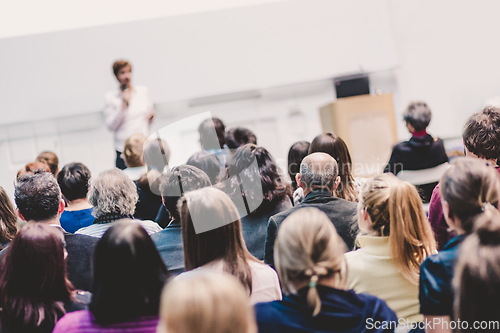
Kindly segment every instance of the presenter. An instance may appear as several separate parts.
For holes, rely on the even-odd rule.
[[[104,111],[105,122],[108,128],[114,132],[114,144],[116,152],[116,167],[122,170],[126,168],[125,162],[121,156],[124,148],[125,140],[133,134],[140,133],[148,137],[150,125],[155,115],[154,106],[150,98],[148,88],[143,86],[131,85],[132,68],[130,63],[124,60],[117,60],[113,65],[113,72],[119,84],[118,89],[108,92],[105,96],[105,101],[106,105]]]

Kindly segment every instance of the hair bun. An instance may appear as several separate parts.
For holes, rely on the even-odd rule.
[[[500,245],[500,212],[495,210],[496,213],[492,214],[485,214],[491,216],[486,216],[485,219],[481,219],[475,223],[477,223],[476,234],[478,235],[481,245]]]

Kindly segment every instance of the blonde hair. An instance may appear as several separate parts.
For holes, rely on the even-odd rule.
[[[142,133],[137,133],[130,136],[125,142],[123,154],[125,160],[128,167],[136,167],[144,165],[143,150],[143,146],[147,139]]]
[[[426,257],[434,253],[436,248],[435,239],[431,228],[423,209],[421,199],[415,186],[400,180],[392,174],[382,174],[371,179],[361,188],[359,203],[370,217],[372,222],[372,229],[381,236],[388,236],[392,260],[403,276],[413,284],[418,285],[420,264],[424,261]]]
[[[321,301],[316,287],[317,281],[323,278],[338,277],[339,286],[344,285],[340,273],[344,261],[345,244],[338,234],[332,223],[325,213],[315,208],[303,208],[293,213],[284,220],[278,232],[274,253],[275,264],[283,289],[285,293],[297,293],[296,288],[305,283],[309,283],[307,298],[309,307],[313,309],[312,315],[316,316],[321,310]]]
[[[197,273],[190,277],[175,279],[168,283],[162,294],[160,309],[160,319],[157,333],[257,333],[254,314],[247,295],[242,285],[233,277],[227,274],[203,273]]]

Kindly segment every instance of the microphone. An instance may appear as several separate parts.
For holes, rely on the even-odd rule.
[[[126,84],[123,84],[123,86],[122,84],[120,88],[122,92],[123,91],[126,89],[127,89],[127,85]]]

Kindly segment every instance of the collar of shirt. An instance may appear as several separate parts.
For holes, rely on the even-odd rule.
[[[426,129],[418,131],[416,131],[412,133],[412,136],[415,137],[422,137],[427,135]]]
[[[373,255],[387,257],[391,257],[391,253],[389,243],[389,237],[383,236],[379,236],[359,235],[357,239],[361,248],[365,252]]]

